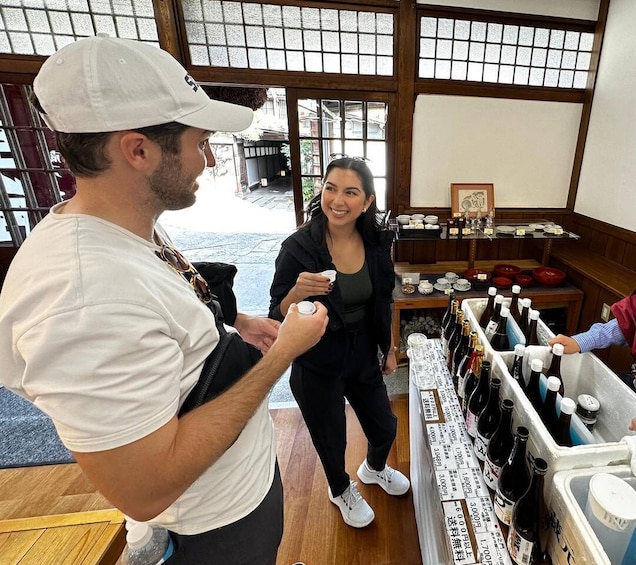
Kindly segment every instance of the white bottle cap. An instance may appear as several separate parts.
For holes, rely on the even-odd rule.
[[[522,298],[521,301],[522,307],[530,308],[531,304],[531,299],[529,298]]]
[[[552,346],[552,353],[558,356],[562,356],[564,352],[564,347],[561,343],[557,343]]]
[[[520,285],[513,285],[511,289],[512,293],[514,294],[518,294],[521,292],[521,288]]]
[[[537,372],[542,372],[543,368],[543,361],[540,359],[536,358],[531,360],[531,370]]]
[[[134,549],[138,549],[145,546],[151,539],[153,535],[153,531],[151,526],[145,523],[133,523],[126,534],[126,541],[130,548]]]
[[[566,397],[561,400],[560,407],[560,409],[561,413],[568,414],[573,414],[576,406],[574,401],[571,399]]]
[[[300,315],[312,315],[316,311],[316,307],[312,302],[306,301],[302,301],[297,304],[298,311]]]
[[[525,351],[525,345],[521,344],[522,343],[517,343],[514,348],[514,354],[517,356],[523,356]]]
[[[503,295],[499,294],[497,294],[494,299],[495,303],[502,303],[504,298]]]
[[[508,317],[510,312],[509,308],[502,306],[500,313],[501,317]]]
[[[558,377],[554,376],[549,376],[547,380],[547,388],[552,391],[558,391],[560,387],[561,383],[560,379]]]
[[[495,296],[497,293],[497,288],[493,286],[492,286],[488,288],[488,295],[491,296]]]
[[[533,310],[530,310],[529,316],[531,320],[538,320],[540,316],[540,312],[537,310],[531,309]]]

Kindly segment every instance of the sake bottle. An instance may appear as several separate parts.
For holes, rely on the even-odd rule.
[[[543,518],[540,513],[544,506],[542,501],[543,493],[544,478],[547,471],[547,462],[538,456],[533,462],[533,473],[530,486],[515,504],[512,514],[511,526],[508,534],[507,547],[513,562],[518,565],[532,565],[537,562],[536,557],[541,554],[540,533],[541,522]]]
[[[463,393],[464,380],[470,369],[470,364],[474,356],[475,348],[478,342],[478,332],[472,331],[469,336],[469,344],[468,349],[463,358],[458,365],[457,371],[456,372],[458,377],[456,391],[461,405],[461,400]]]
[[[524,298],[520,300],[521,304],[521,311],[519,325],[524,337],[527,333],[529,324],[529,315],[532,303],[530,298]]]
[[[460,362],[468,351],[469,347],[471,326],[469,320],[463,320],[462,333],[458,344],[453,353],[450,370],[455,391],[457,389],[458,377],[458,370]]]
[[[510,349],[509,341],[507,333],[507,326],[509,314],[509,309],[505,307],[501,307],[499,320],[497,326],[490,339],[490,343],[493,349],[497,351],[505,351]]]
[[[447,308],[442,318],[441,322],[441,326],[442,330],[445,330],[453,315],[453,302],[455,299],[455,293],[451,291],[449,294],[449,299]]]
[[[547,377],[547,392],[543,403],[539,412],[542,421],[552,437],[555,437],[558,427],[557,404],[557,396],[561,383],[558,377],[552,376]]]
[[[530,483],[530,475],[526,463],[526,450],[529,432],[525,426],[517,426],[513,446],[510,455],[502,467],[494,499],[494,510],[497,517],[502,523],[509,526],[512,520],[513,506],[527,489]]]
[[[443,352],[447,354],[448,342],[455,328],[456,318],[457,313],[459,306],[459,301],[454,298],[451,302],[451,314],[449,319],[441,334],[442,348]]]
[[[521,287],[518,285],[513,285],[511,289],[512,295],[510,306],[509,305],[510,314],[514,320],[515,320],[518,324],[521,318],[520,303],[519,304],[520,298]]]
[[[526,382],[523,373],[523,362],[524,360],[525,346],[519,343],[515,345],[514,352],[514,357],[512,365],[510,371],[512,377],[519,385],[524,392],[526,387]]]
[[[492,316],[494,309],[494,300],[497,293],[497,287],[491,286],[488,290],[488,295],[489,297],[487,301],[486,306],[480,317],[478,322],[481,327],[485,329]]]
[[[529,315],[529,323],[527,332],[525,336],[526,338],[526,346],[533,345],[540,345],[537,333],[537,328],[538,322],[540,315],[540,311],[531,309]]]
[[[552,357],[550,366],[546,374],[552,376],[554,376],[560,379],[560,388],[558,392],[562,397],[565,396],[564,392],[563,378],[561,372],[561,364],[562,358],[564,351],[564,347],[561,343],[557,343],[552,346]]]
[[[573,443],[570,430],[571,418],[575,410],[576,404],[572,399],[566,397],[561,400],[560,407],[560,412],[555,439],[556,443],[562,446],[572,447]]]
[[[531,371],[525,391],[526,395],[537,412],[539,413],[543,402],[540,390],[540,378],[543,368],[543,360],[536,358],[531,360]]]
[[[493,491],[496,491],[498,482],[502,467],[510,455],[513,446],[514,438],[512,431],[512,413],[514,406],[514,400],[506,398],[502,400],[500,405],[501,413],[501,417],[498,425],[488,444],[487,454],[483,469],[483,478],[488,488]]]
[[[473,358],[469,365],[468,371],[464,379],[463,387],[460,391],[462,413],[466,416],[468,404],[471,395],[477,385],[478,377],[484,354],[484,350],[483,346],[478,344],[475,348],[475,353]]]
[[[503,295],[498,294],[495,296],[495,300],[493,314],[486,327],[484,331],[486,337],[489,342],[498,325],[501,316],[501,312],[503,301]]]
[[[447,345],[447,349],[446,356],[447,366],[450,372],[451,367],[453,354],[461,339],[463,324],[464,313],[462,310],[458,310],[456,316],[456,321],[454,330],[450,337]]]
[[[488,446],[490,441],[499,424],[501,417],[501,411],[499,403],[499,393],[501,385],[501,380],[494,376],[490,381],[490,385],[489,392],[486,404],[477,417],[476,435],[474,445],[474,450],[477,457],[481,462],[486,460]],[[482,374],[484,369],[482,363]]]
[[[477,385],[470,396],[467,407],[466,420],[466,427],[469,435],[474,439],[477,433],[477,420],[478,416],[487,403],[490,387],[490,375],[491,365],[490,361],[483,360],[481,364],[481,369],[478,376]]]

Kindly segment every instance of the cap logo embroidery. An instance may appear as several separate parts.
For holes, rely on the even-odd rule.
[[[191,86],[194,92],[197,92],[199,86],[195,80],[188,74],[184,77],[185,82],[190,86]]]

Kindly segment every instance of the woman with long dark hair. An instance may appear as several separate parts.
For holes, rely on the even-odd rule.
[[[374,520],[374,512],[360,494],[345,469],[346,426],[345,415],[345,397],[353,408],[368,440],[367,456],[358,469],[358,477],[363,483],[380,485],[388,494],[401,495],[408,491],[411,483],[402,473],[385,464],[396,434],[397,420],[392,412],[383,377],[394,371],[397,365],[391,331],[392,295],[395,279],[391,253],[393,234],[379,223],[372,172],[362,159],[345,157],[330,161],[326,171],[321,192],[310,201],[307,209],[308,221],[282,243],[271,288],[270,317],[282,320],[290,305],[305,300],[319,301],[328,308],[329,324],[322,341],[292,363],[290,384],[324,468],[329,485],[329,498],[340,510],[346,524],[358,528],[366,526]],[[320,272],[335,269],[338,274],[334,282]]]

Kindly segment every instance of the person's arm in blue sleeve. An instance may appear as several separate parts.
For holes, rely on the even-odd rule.
[[[602,349],[614,345],[626,345],[626,341],[624,336],[621,331],[616,319],[613,319],[606,323],[594,323],[587,331],[571,336],[567,336],[560,334],[548,341],[549,346],[559,343],[564,346],[564,353],[568,354],[580,352],[588,352],[595,349]]]

